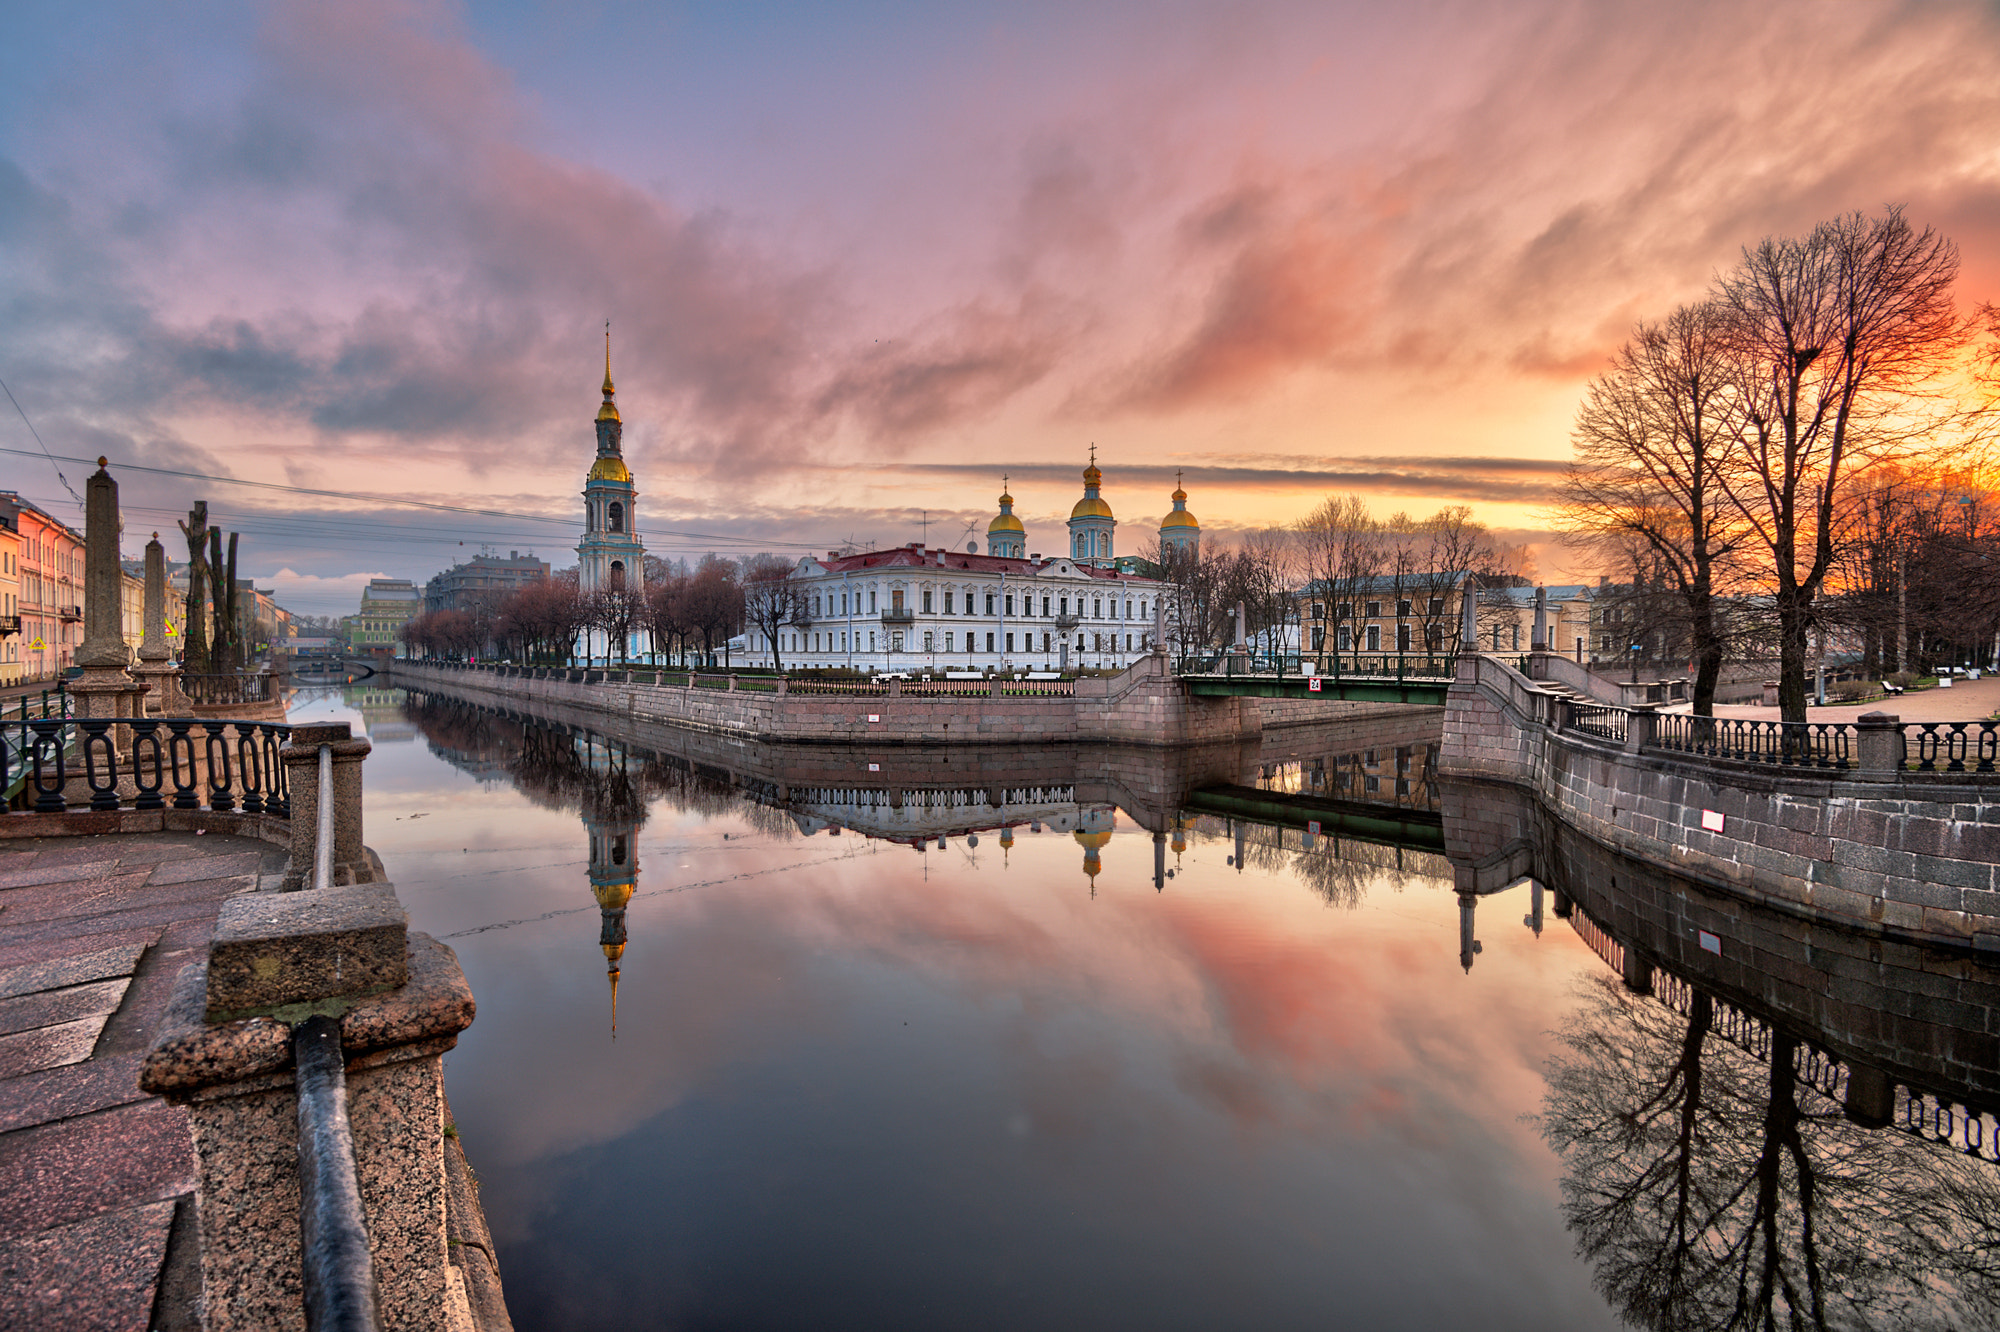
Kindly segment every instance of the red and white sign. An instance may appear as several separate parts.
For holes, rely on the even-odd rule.
[[[1309,820],[1307,826],[1307,831],[1313,835],[1319,835],[1321,832],[1321,823],[1317,820]]]
[[[1322,686],[1321,678],[1315,675],[1308,678],[1308,687],[1310,692],[1322,692]]]
[[[1720,833],[1724,831],[1725,819],[1723,815],[1715,811],[1704,809],[1701,815],[1701,826],[1705,831]]]
[[[868,722],[873,723],[880,722],[879,714],[868,714],[867,717]]]

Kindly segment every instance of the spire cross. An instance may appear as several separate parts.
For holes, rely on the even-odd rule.
[[[1089,461],[1091,466],[1095,466],[1095,445],[1093,441],[1090,445]]]

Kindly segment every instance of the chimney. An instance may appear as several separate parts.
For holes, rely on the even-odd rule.
[[[1600,573],[1598,587],[1601,589],[1608,587],[1608,575]]]

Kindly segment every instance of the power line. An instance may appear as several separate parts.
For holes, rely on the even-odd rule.
[[[5,383],[0,379],[0,387],[14,406],[44,455],[54,467],[56,460],[46,447],[33,423]],[[80,509],[85,508],[84,501],[76,493],[59,466],[55,466],[56,476]],[[26,451],[7,450],[11,453],[18,453],[22,456],[34,456]],[[90,461],[75,459],[67,459],[71,461]]]

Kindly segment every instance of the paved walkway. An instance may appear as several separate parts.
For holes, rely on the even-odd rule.
[[[195,1169],[186,1112],[137,1090],[138,1068],[178,971],[204,953],[222,899],[255,886],[257,874],[282,870],[287,850],[261,841],[211,834],[158,833],[0,842],[0,1328],[191,1329],[199,1278],[193,1269]]]
[[[1903,722],[1981,721],[2000,711],[2000,677],[1985,675],[1978,681],[1957,681],[1949,688],[1931,689],[1862,703],[1809,708],[1810,721],[1851,721],[1864,713],[1879,711],[1898,716]],[[1778,720],[1778,709],[1751,704],[1718,705],[1715,710],[1717,716]]]

